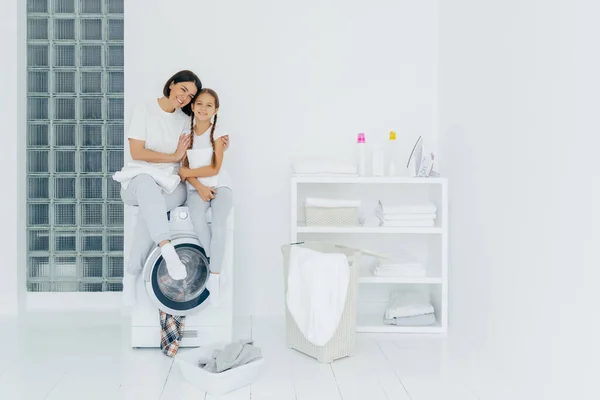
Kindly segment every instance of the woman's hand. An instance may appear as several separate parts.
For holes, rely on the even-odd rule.
[[[192,135],[184,133],[180,135],[178,145],[176,150],[174,154],[175,162],[180,162],[184,157],[190,145],[191,137],[191,136]]]
[[[229,136],[227,135],[225,135],[221,137],[221,139],[224,145],[224,150],[226,150],[228,149],[229,141]]]
[[[191,177],[190,172],[191,171],[190,168],[183,166],[182,165],[179,169],[178,173],[182,181],[184,181],[184,183],[187,178]]]
[[[197,189],[200,196],[203,200],[207,202],[215,198],[216,190],[212,188],[205,186],[203,186]]]

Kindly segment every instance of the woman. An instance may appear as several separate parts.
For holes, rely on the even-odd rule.
[[[187,155],[179,172],[181,179],[188,181],[188,190],[187,201],[191,219],[200,242],[210,257],[210,273],[207,287],[210,293],[209,301],[216,306],[219,302],[220,273],[225,251],[225,234],[227,221],[232,207],[232,190],[231,179],[226,171],[222,168],[225,146],[219,138],[226,137],[222,131],[217,128],[218,111],[220,106],[218,94],[213,90],[206,88],[201,90],[191,105],[192,113],[190,120],[191,142],[191,149],[187,151]],[[209,207],[212,209],[210,229],[206,219],[206,214]]]
[[[162,97],[138,104],[133,109],[127,129],[127,133],[132,161],[112,178],[122,183],[121,195],[123,202],[127,205],[140,207],[128,263],[123,281],[124,301],[130,306],[135,300],[135,282],[153,245],[159,245],[169,274],[173,279],[180,280],[187,276],[186,269],[179,258],[171,241],[167,212],[186,203],[186,190],[178,175],[179,164],[185,155],[190,143],[189,135],[183,133],[189,122],[191,111],[190,103],[202,88],[201,80],[192,71],[184,70],[176,73],[164,85]]]

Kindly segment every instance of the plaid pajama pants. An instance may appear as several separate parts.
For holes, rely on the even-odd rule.
[[[185,322],[185,316],[173,316],[164,312],[159,310],[161,331],[161,349],[166,356],[173,357],[177,353],[184,328]]]

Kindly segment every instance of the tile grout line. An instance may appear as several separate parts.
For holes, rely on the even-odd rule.
[[[381,347],[380,344],[379,340],[376,340],[377,344],[377,346],[389,365],[392,369],[394,372],[394,374],[397,378],[410,400],[412,400],[412,397],[408,391],[405,386],[393,365],[391,363],[389,359]]]
[[[343,396],[341,390],[340,385],[335,374],[335,372],[333,368],[333,363],[329,363],[329,366],[332,373],[334,377],[334,379],[336,383],[336,387],[337,389],[341,400],[343,400]]]
[[[298,400],[298,396],[295,377],[296,375],[293,365],[292,366],[293,362],[289,357],[289,353],[286,352],[286,359],[288,362],[288,366],[290,369],[291,374],[292,378],[292,382],[294,391],[294,396],[295,400]],[[286,342],[286,346],[287,348],[287,344]],[[291,349],[286,349],[289,350]]]
[[[68,373],[68,371],[65,371],[61,377],[60,377],[52,388],[44,398],[45,399],[47,399],[52,393],[58,385],[65,377]]]
[[[167,383],[170,377],[170,374],[172,370],[174,364],[174,360],[172,360],[171,363],[170,367],[167,373],[161,391],[160,396],[161,398],[163,394]]]
[[[285,352],[286,356],[285,359],[290,370],[291,380],[293,391],[294,396],[293,398],[294,400],[298,400],[298,396],[296,390],[296,384],[295,379],[293,379],[294,374],[293,371],[289,357],[287,357],[287,352]],[[251,329],[251,338],[253,342],[257,339],[254,336],[254,325],[256,321],[254,321],[253,315],[250,315],[250,319],[251,323],[250,325]],[[250,400],[252,400],[252,391],[253,385],[250,385]]]
[[[390,400],[389,396],[388,396],[387,392],[384,387],[384,386],[381,381],[381,380],[378,379],[378,382],[384,395],[386,399],[386,400]],[[406,389],[405,390],[406,392]]]

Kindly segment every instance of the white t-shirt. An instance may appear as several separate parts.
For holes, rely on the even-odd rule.
[[[178,145],[179,136],[186,130],[189,132],[190,122],[190,117],[178,109],[171,113],[163,111],[156,98],[152,100],[137,105],[133,108],[127,131],[128,138],[145,141],[145,148],[151,150],[162,153],[171,154],[175,153]],[[160,169],[167,170],[177,171],[179,167],[180,163],[158,163],[133,160],[131,164],[137,164],[156,167]]]
[[[213,151],[210,141],[210,132],[212,128],[212,124],[202,135],[194,135],[192,148],[187,151],[190,168],[194,169],[210,165],[212,157]],[[225,156],[219,172],[216,176],[197,178],[203,185],[214,188],[225,187],[232,188],[232,180],[225,168]],[[228,134],[220,130],[218,126],[217,126],[213,135],[213,139],[216,140]],[[195,190],[191,184],[187,183],[189,190]],[[189,125],[186,131],[189,132]]]

